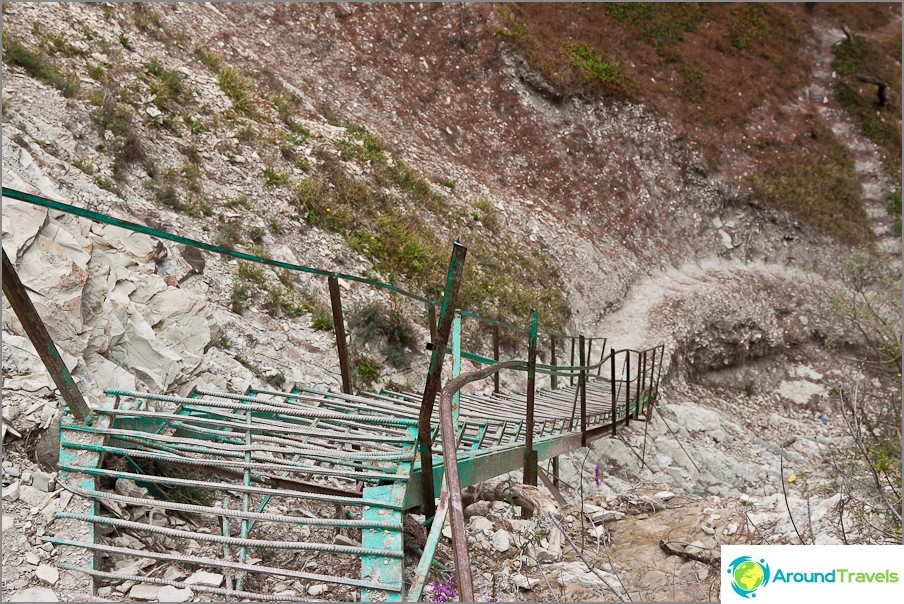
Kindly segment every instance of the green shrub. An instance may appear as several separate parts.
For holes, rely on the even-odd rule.
[[[369,389],[379,378],[381,368],[374,360],[369,357],[361,355],[355,358],[354,362],[355,368],[355,383],[358,388]]]
[[[324,312],[314,312],[312,315],[311,328],[317,331],[333,331],[333,322],[331,314]]]
[[[400,305],[394,304],[388,306],[374,302],[357,309],[352,313],[349,319],[349,325],[354,331],[354,338],[360,342],[369,342],[381,338],[386,339],[382,352],[393,367],[403,367],[407,361],[407,350],[415,350],[416,344],[413,330],[410,323],[402,311]]]
[[[221,88],[224,92],[232,101],[237,110],[243,112],[250,112],[252,108],[249,90],[250,86],[247,80],[237,71],[229,67],[221,67],[218,72],[218,81]]]

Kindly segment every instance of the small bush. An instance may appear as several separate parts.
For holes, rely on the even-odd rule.
[[[744,387],[744,391],[747,396],[754,396],[758,391],[758,384],[755,379],[751,379],[746,383]]]
[[[379,378],[380,372],[380,368],[379,364],[369,357],[362,355],[355,358],[354,362],[355,368],[355,383],[358,388],[369,389]]]
[[[619,63],[610,58],[599,55],[588,45],[570,41],[565,43],[565,51],[573,64],[583,72],[585,83],[596,82],[609,92],[626,96],[636,84],[630,76],[624,72]]]
[[[250,295],[250,289],[245,283],[237,282],[233,286],[233,290],[231,294],[231,310],[237,314],[243,314],[247,307],[247,302]]]
[[[218,81],[221,88],[230,99],[238,111],[247,112],[251,111],[251,99],[249,93],[249,82],[237,71],[228,67],[219,68],[218,77]]]
[[[383,353],[391,364],[395,367],[405,366],[407,359],[407,350],[415,350],[416,344],[413,330],[408,320],[404,315],[400,306],[395,304],[388,306],[377,303],[370,303],[353,312],[349,319],[349,326],[355,330],[355,339],[364,342],[370,342],[376,339],[385,338]]]
[[[312,314],[311,328],[317,331],[333,331],[333,323],[331,314],[324,312],[316,312]]]
[[[279,185],[283,185],[288,183],[289,179],[288,175],[280,172],[268,164],[264,169],[265,181],[265,186],[268,188],[272,188]]]

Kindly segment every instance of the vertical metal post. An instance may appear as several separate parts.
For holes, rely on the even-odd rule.
[[[580,370],[578,387],[580,392],[580,412],[581,442],[582,446],[587,446],[587,423],[586,400],[586,384],[587,378],[585,366],[586,362],[585,351],[585,340],[583,335],[579,335],[580,362]]]
[[[499,362],[500,356],[500,339],[499,326],[494,324],[492,329],[493,339],[493,357],[496,362]],[[500,377],[499,372],[495,372],[493,377],[494,383],[494,393],[500,393]]]
[[[342,383],[342,392],[346,394],[352,394],[352,388],[350,367],[342,307],[341,302],[341,295],[337,275],[333,273],[328,276],[328,282],[332,313],[334,331],[336,339],[337,351],[339,358],[341,379]]]
[[[630,366],[631,350],[626,350],[625,385],[625,427],[629,427],[630,413],[630,404],[631,400],[630,393],[631,373]]]
[[[554,335],[550,335],[551,348],[550,349],[551,353],[551,357],[550,364],[552,368],[552,371],[550,375],[550,386],[553,390],[557,389],[558,382],[556,373],[556,338]]]
[[[593,338],[587,338],[587,347],[586,356],[583,357],[584,360],[581,363],[582,366],[590,364],[591,355],[593,340]]]
[[[617,399],[615,357],[614,351],[610,351],[611,382],[611,421],[612,435],[615,436],[617,431],[616,421],[617,419]]]
[[[652,400],[654,403],[658,401],[658,392],[661,376],[663,362],[664,356],[664,345],[661,345],[654,350],[654,365],[655,367],[656,350],[660,350],[659,357],[659,362],[655,369],[657,373]],[[651,380],[652,378],[652,371],[651,373]]]
[[[458,377],[461,372],[461,311],[456,308],[453,320],[451,337],[452,337],[453,364],[452,371],[452,378]],[[453,395],[452,400],[452,424],[456,434],[458,431],[458,422],[460,410],[460,391],[456,391]]]
[[[600,353],[600,357],[599,364],[597,372],[598,377],[601,373],[602,366],[604,358],[607,341],[607,339],[603,337],[603,342],[602,347]]]
[[[437,338],[434,344],[418,421],[418,439],[420,454],[422,478],[422,509],[425,516],[430,519],[435,513],[435,500],[431,442],[431,427],[430,422],[437,394],[442,377],[442,368],[448,341],[452,326],[453,312],[457,305],[458,294],[467,248],[456,241],[453,246],[438,323]]]
[[[90,411],[89,407],[75,383],[60,354],[26,291],[4,250],[2,256],[2,289],[15,313],[58,389],[66,405],[79,422],[84,422]]]
[[[554,486],[558,487],[560,486],[559,475],[559,458],[560,457],[556,456],[552,458],[552,464],[553,482]]]
[[[529,332],[527,390],[526,429],[523,480],[524,484],[537,486],[537,454],[533,448],[534,426],[534,412],[536,377],[537,342],[538,322],[538,312],[531,307],[531,314]]]
[[[427,305],[428,323],[430,333],[431,343],[435,342],[437,334],[437,325],[436,310],[434,304],[428,301]]]
[[[571,347],[570,362],[570,366],[575,367],[575,337],[571,336]],[[569,378],[570,382],[569,385],[574,385],[574,380],[573,369],[572,374]]]
[[[646,370],[647,352],[646,350],[641,353],[640,362],[640,367],[641,365],[639,380],[640,380],[638,394],[638,409],[636,417],[638,418],[646,398]]]

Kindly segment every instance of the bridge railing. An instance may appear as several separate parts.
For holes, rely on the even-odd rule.
[[[526,425],[524,482],[536,486],[537,458],[533,446],[534,423],[533,406],[537,372],[560,378],[577,378],[580,403],[581,445],[586,445],[591,432],[586,403],[587,386],[590,380],[609,383],[612,397],[611,424],[614,434],[619,423],[628,426],[632,412],[635,418],[654,404],[661,376],[663,345],[641,351],[628,349],[612,350],[595,363],[586,362],[583,337],[579,336],[581,365],[536,364],[536,312],[532,311],[528,359],[495,362],[491,359],[460,350],[456,336],[460,326],[453,326],[454,376],[443,388],[440,394],[440,418],[444,467],[443,486],[426,547],[409,595],[420,594],[446,515],[450,516],[454,558],[460,601],[474,601],[473,584],[470,569],[458,467],[457,426],[459,393],[468,384],[491,377],[497,378],[502,371],[527,372],[528,382],[525,405]],[[465,373],[456,372],[461,357],[487,366]],[[624,414],[620,422],[618,413],[619,401],[624,403]],[[601,370],[607,366],[610,370],[609,380],[601,375]],[[429,486],[432,498],[432,477],[425,477],[424,484]],[[571,410],[574,416],[577,401]]]

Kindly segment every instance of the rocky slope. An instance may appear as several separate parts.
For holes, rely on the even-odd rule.
[[[668,554],[658,541],[672,541],[708,558],[725,542],[875,542],[885,538],[859,515],[877,502],[860,465],[849,491],[836,487],[852,447],[837,395],[857,387],[883,408],[901,409],[899,375],[871,362],[858,326],[875,327],[837,302],[852,291],[842,267],[855,250],[793,214],[767,205],[734,173],[753,168],[755,155],[732,149],[736,167],[719,171],[685,135],[688,126],[642,102],[590,94],[564,95],[501,34],[506,25],[492,5],[43,5],[3,5],[3,184],[200,239],[315,267],[395,280],[419,292],[433,287],[455,237],[469,246],[466,298],[476,307],[521,317],[532,302],[544,310],[543,325],[606,336],[617,349],[665,343],[670,355],[656,412],[631,429],[564,460],[564,526],[590,559],[636,600],[718,599],[718,578],[706,563]],[[332,334],[317,327],[328,302],[323,280],[262,271],[208,253],[201,262],[183,247],[3,199],[3,244],[89,400],[111,386],[184,393],[194,384],[238,392],[252,385],[339,386]],[[3,305],[4,599],[28,587],[56,584],[46,567],[58,554],[40,544],[55,511],[66,506],[52,486],[52,468],[38,465],[34,445],[51,426],[61,402],[5,299]],[[812,77],[788,93],[781,119],[817,120],[853,160],[877,249],[892,266],[890,281],[871,280],[869,294],[893,325],[880,336],[900,336],[900,312],[883,301],[900,299],[900,247],[884,202],[899,183],[832,94],[831,51],[843,36],[830,15],[814,24],[800,51]],[[505,599],[597,599],[613,597],[568,549],[549,558],[539,555],[554,527],[516,524],[511,506],[500,504],[471,519],[480,594]],[[424,313],[362,285],[343,283],[347,308],[400,304],[415,341],[402,363],[393,363],[380,344],[355,340],[358,366],[377,366],[375,381],[421,385],[426,365]],[[775,98],[751,112],[750,131],[769,130]],[[890,438],[883,414],[870,410],[878,438]],[[312,595],[305,585],[282,585],[283,589]]]

